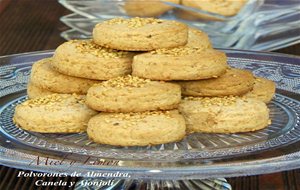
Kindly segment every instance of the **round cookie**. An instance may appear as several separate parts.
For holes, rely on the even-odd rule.
[[[262,101],[266,103],[269,103],[272,99],[275,94],[276,85],[273,81],[260,77],[256,77],[253,89],[251,91],[244,95],[244,97],[250,98],[254,98]]]
[[[33,84],[34,83],[29,82],[27,86],[27,94],[29,99],[37,98],[40,97],[50,95],[55,93],[38,87]]]
[[[182,94],[186,96],[223,96],[236,95],[236,96],[244,94],[252,90],[254,83],[254,78],[251,72],[249,71],[232,68],[228,68],[225,74],[222,75],[217,78],[208,79],[202,80],[190,81],[186,81],[178,82],[181,86]]]
[[[100,111],[109,112],[140,112],[154,110],[165,110],[177,108],[179,103],[181,99],[181,93],[180,86],[176,84],[166,83],[167,82],[152,81],[136,77],[130,76],[115,78],[93,86],[88,90],[87,97],[87,105],[93,109]]]
[[[126,75],[131,73],[131,68],[132,60],[134,53],[122,51],[115,50],[103,47],[96,44],[91,40],[73,40],[64,43],[58,47],[55,51],[52,62],[52,67],[59,72],[67,75],[85,78],[91,79],[102,80],[107,80],[115,77],[122,76]]]
[[[187,131],[190,133],[196,132],[213,133],[231,133],[246,132],[258,130],[263,128],[270,124],[269,115],[269,110],[264,102],[255,99],[251,99],[236,97],[221,97],[223,98],[215,97],[211,98],[205,97],[186,97],[182,102],[179,107],[179,111],[184,116],[186,123],[187,127]]]
[[[182,5],[189,7],[195,8],[200,10],[225,16],[229,17],[230,16],[234,16],[239,13],[239,12],[248,0],[199,0],[195,1],[187,0],[182,0]],[[181,10],[180,9],[179,14],[180,16],[189,20],[203,19],[204,20],[223,20],[216,17],[203,14],[191,11]]]
[[[26,130],[43,133],[73,133],[86,131],[88,120],[93,116],[98,113],[88,108],[85,104],[85,96],[81,95],[59,94],[53,94],[46,96],[42,97],[28,100],[17,106],[15,110],[14,121],[17,125]]]
[[[103,144],[115,145],[120,146],[143,146],[160,144],[178,141],[184,138],[186,129],[185,122],[183,116],[179,114],[177,110],[170,111],[157,111],[134,113],[101,113],[92,118],[91,119],[88,124],[87,133],[90,139],[95,142]]]
[[[105,21],[96,25],[93,31],[93,38],[96,43],[102,46],[108,47],[114,49],[134,51],[148,51],[161,48],[171,48],[185,45],[187,43],[188,35],[188,28],[185,24],[172,20],[165,20],[150,18],[140,18],[136,17],[136,18],[127,19],[123,18],[116,18],[111,20]]]
[[[124,5],[123,8],[127,14],[131,16],[150,17],[155,17],[159,16],[172,9],[173,9],[173,7],[164,3],[159,0],[154,1],[142,0],[126,0]],[[167,2],[178,4],[180,3],[180,0],[164,0]]]
[[[219,76],[225,73],[227,68],[227,58],[225,53],[216,50],[210,49],[197,48],[185,47],[178,47],[180,48],[165,49],[161,49],[141,54],[135,56],[133,60],[132,71],[132,75],[144,78],[147,78],[155,80],[196,80],[210,78],[214,77]]]
[[[51,64],[52,60],[51,58],[47,58],[39,61],[33,64],[31,72],[31,77],[30,79],[33,84],[38,87],[46,90],[58,93],[71,93],[86,94],[87,91],[93,84],[101,82],[100,81],[92,80],[81,78],[74,77],[62,74],[52,69]]]
[[[212,48],[212,45],[209,38],[207,34],[200,30],[195,29],[193,28],[189,28],[188,37],[188,43],[186,45],[187,47],[196,48]]]

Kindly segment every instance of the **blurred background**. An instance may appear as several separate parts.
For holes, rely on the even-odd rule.
[[[278,49],[292,45],[300,42],[300,1],[296,0],[153,0],[149,1],[145,0],[89,0],[85,1],[79,0],[59,0],[59,3],[71,11],[73,13],[63,16],[60,20],[70,28],[62,33],[61,36],[66,39],[90,38],[92,29],[95,24],[104,20],[116,17],[133,17],[137,16],[144,17],[155,17],[165,19],[174,19],[185,23],[192,27],[200,29],[207,33],[210,37],[214,46],[218,48],[227,48],[269,51]]]

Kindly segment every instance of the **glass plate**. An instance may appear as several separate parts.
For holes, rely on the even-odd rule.
[[[234,67],[252,70],[255,75],[271,79],[277,83],[277,91],[274,100],[268,105],[271,111],[272,124],[265,129],[255,132],[226,135],[222,134],[196,134],[190,135],[180,142],[164,144],[155,146],[137,147],[121,147],[95,144],[87,139],[86,133],[72,134],[42,134],[25,131],[16,127],[12,121],[15,106],[26,99],[26,87],[32,63],[42,58],[52,56],[53,52],[39,52],[0,57],[0,159],[1,164],[25,169],[71,173],[75,171],[80,172],[81,176],[91,177],[88,172],[92,171],[105,172],[127,172],[131,177],[138,178],[175,179],[186,179],[237,176],[273,172],[300,167],[300,121],[299,117],[300,113],[300,64],[300,58],[293,56],[285,56],[278,54],[231,50],[222,50],[227,53],[229,64]],[[54,163],[60,163],[55,165],[49,165],[49,159]]]

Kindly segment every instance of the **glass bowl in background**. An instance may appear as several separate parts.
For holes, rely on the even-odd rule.
[[[300,42],[300,2],[292,0],[248,0],[247,2],[235,16],[228,17],[188,7],[167,2],[163,2],[175,8],[159,16],[158,18],[177,20],[204,31],[210,36],[214,47],[219,48],[250,49],[248,50],[273,50],[282,48]],[[85,1],[81,0],[59,0],[60,3],[75,13],[61,17],[62,22],[72,29],[63,32],[61,36],[67,40],[74,39],[82,39],[91,38],[91,32],[96,23],[109,19],[117,17],[129,17],[124,9],[125,0],[89,0]],[[215,18],[215,20],[188,20],[181,17],[178,12],[187,10],[194,13],[200,13]]]

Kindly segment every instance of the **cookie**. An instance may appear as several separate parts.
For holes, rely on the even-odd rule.
[[[93,84],[101,82],[100,81],[92,80],[81,78],[74,77],[62,74],[53,69],[52,70],[51,64],[52,60],[51,58],[47,58],[39,61],[33,64],[31,72],[31,77],[30,79],[33,84],[38,87],[46,90],[58,93],[71,93],[86,94],[87,91]]]
[[[96,25],[93,31],[93,38],[96,43],[102,46],[108,47],[114,49],[133,51],[148,51],[161,48],[171,48],[185,45],[187,43],[188,35],[188,28],[185,24],[172,20],[165,20],[150,18],[140,18],[136,17],[136,18],[127,19],[123,18],[117,18],[102,22]]]
[[[88,91],[87,96],[87,105],[93,109],[100,111],[109,112],[140,112],[154,110],[165,110],[177,108],[179,103],[181,99],[181,91],[179,85],[164,82],[154,81],[143,79],[136,77],[129,76],[124,77],[120,77],[106,81],[97,85],[92,86]]]
[[[29,82],[27,86],[27,94],[29,99],[37,98],[40,97],[53,94],[55,93],[38,87],[33,84],[34,83]]]
[[[132,75],[140,77],[145,78],[156,80],[196,80],[210,78],[214,77],[219,76],[225,73],[227,68],[227,59],[225,53],[216,50],[210,49],[197,48],[185,47],[178,47],[180,48],[165,49],[161,49],[137,55],[134,58],[132,68]]]
[[[90,79],[103,80],[107,80],[115,77],[122,76],[126,75],[131,73],[131,68],[132,60],[134,53],[122,51],[115,50],[103,47],[96,44],[91,40],[72,40],[61,45],[56,49],[53,57],[52,66],[54,69],[61,73],[72,76],[85,78]]]
[[[206,97],[188,97],[183,100],[179,107],[179,111],[184,116],[186,123],[187,127],[187,131],[190,133],[196,132],[211,133],[231,133],[246,132],[258,130],[264,128],[270,124],[269,115],[269,110],[264,102],[255,99],[251,99],[236,97],[212,97],[214,98]]]
[[[228,68],[226,73],[216,78],[202,80],[188,81],[177,82],[180,84],[182,90],[182,94],[186,96],[223,96],[236,95],[236,96],[245,94],[253,89],[254,82],[254,78],[251,72],[244,70],[237,69],[233,68]]]
[[[199,0],[195,1],[187,0],[182,0],[182,5],[189,7],[195,8],[200,10],[225,16],[227,17],[234,16],[239,13],[239,12],[248,0]],[[204,20],[219,20],[221,19],[192,11],[180,10],[180,16],[182,16],[185,18],[189,18],[189,20],[203,19]]]
[[[93,116],[97,114],[97,113],[86,106],[84,102],[86,97],[82,95],[58,94],[53,94],[46,96],[42,97],[28,100],[17,106],[15,110],[14,121],[17,125],[23,129],[30,131],[44,133],[74,133],[86,131],[88,120]]]
[[[154,1],[140,0],[125,0],[123,8],[127,14],[131,16],[150,17],[155,17],[159,16],[172,9],[173,9],[173,7],[162,2],[158,0]],[[178,0],[166,0],[166,2],[170,2],[172,3],[179,4],[180,1]]]
[[[254,85],[253,90],[252,90],[246,94],[244,96],[248,98],[254,98],[262,101],[266,103],[268,103],[271,101],[275,94],[276,85],[273,81],[260,77],[256,77]]]
[[[188,43],[186,45],[187,47],[198,48],[212,48],[212,45],[209,38],[207,34],[200,30],[192,28],[189,28],[188,37]]]
[[[134,113],[101,113],[95,116],[90,120],[88,124],[87,133],[90,139],[95,142],[103,144],[115,145],[120,146],[143,146],[160,144],[178,141],[184,138],[186,129],[185,122],[183,116],[179,114],[177,110],[170,111],[157,111]]]

